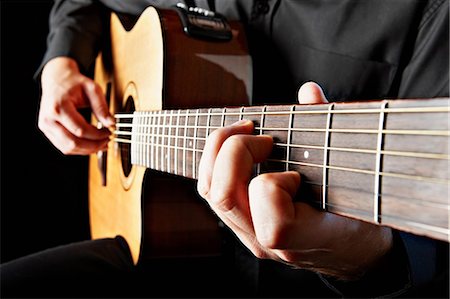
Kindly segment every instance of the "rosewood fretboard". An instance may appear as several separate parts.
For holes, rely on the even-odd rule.
[[[327,211],[447,241],[449,240],[449,194],[450,186],[449,169],[450,165],[449,150],[450,134],[449,125],[450,99],[393,100],[309,105],[255,106],[249,107],[151,111],[138,111],[131,114],[117,114],[118,121],[115,141],[121,144],[124,150],[130,150],[131,164],[196,179],[200,160],[207,136],[215,129],[231,124],[240,119],[251,119],[255,125],[255,134],[268,134],[274,137],[273,152],[267,161],[255,166],[255,174],[271,171],[298,170],[316,205]]]

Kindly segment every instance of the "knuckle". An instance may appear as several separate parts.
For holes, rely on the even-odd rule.
[[[231,195],[224,194],[220,196],[217,195],[217,192],[213,192],[210,197],[210,201],[213,206],[220,211],[225,212],[232,211],[235,206],[234,199]]]
[[[273,179],[273,175],[270,173],[264,173],[257,176],[250,181],[249,186],[249,190],[251,190],[251,192],[255,192],[258,194],[271,194],[278,191],[278,186],[274,180]]]
[[[273,249],[282,249],[288,247],[287,241],[287,237],[290,230],[290,225],[283,223],[281,224],[268,221],[264,225],[261,229],[257,230],[257,238],[261,245],[266,248]]]

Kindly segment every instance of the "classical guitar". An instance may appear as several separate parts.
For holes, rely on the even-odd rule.
[[[213,130],[244,118],[255,122],[255,134],[271,134],[274,138],[274,150],[267,161],[255,166],[255,175],[269,171],[297,170],[302,174],[302,190],[317,208],[341,215],[445,241],[449,241],[449,195],[450,187],[449,122],[450,100],[446,98],[385,100],[307,105],[251,106],[249,102],[251,87],[251,62],[241,24],[229,22],[231,36],[229,40],[213,41],[186,34],[178,13],[174,10],[163,10],[150,7],[130,27],[125,19],[112,14],[110,42],[97,58],[95,79],[103,88],[117,121],[114,137],[107,151],[90,156],[90,215],[92,238],[123,235],[130,245],[135,262],[148,256],[195,254],[216,254],[220,249],[219,222],[195,191],[195,179],[206,138]]]

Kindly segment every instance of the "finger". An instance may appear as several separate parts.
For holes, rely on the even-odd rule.
[[[313,104],[328,103],[328,102],[321,87],[316,83],[314,82],[308,82],[303,84],[300,88],[298,92],[298,100],[300,104]]]
[[[56,120],[72,134],[79,138],[93,140],[104,140],[110,136],[111,132],[106,128],[99,129],[86,121],[86,120],[79,112],[73,104],[73,101],[65,101],[64,103],[65,105],[61,107],[60,112]]]
[[[228,138],[223,144],[217,156],[212,175],[209,203],[215,209],[220,211],[224,216],[247,232],[253,232],[253,227],[251,223],[248,201],[248,186],[254,164],[265,160],[271,151],[273,142],[270,136],[263,135],[259,136],[247,135],[235,135]]]
[[[253,123],[248,120],[241,120],[229,126],[215,130],[208,136],[201,159],[199,165],[197,188],[201,196],[205,198],[207,197],[210,189],[211,178],[214,165],[217,155],[222,145],[227,138],[235,134],[251,134],[253,131]]]
[[[72,134],[63,126],[57,122],[53,122],[41,126],[40,128],[45,135],[52,143],[59,150],[66,155],[86,155],[100,151],[106,150],[110,138],[108,138],[101,140],[92,140],[80,138]]]
[[[249,188],[249,199],[250,209],[256,236],[259,243],[263,246],[271,249],[290,248],[290,234],[294,224],[296,214],[295,207],[293,203],[293,199],[300,185],[300,174],[295,171],[287,171],[289,172],[270,173],[259,175],[251,181]]]
[[[109,127],[114,126],[115,121],[111,114],[110,114],[108,106],[105,97],[101,88],[96,82],[88,78],[86,78],[83,82],[82,86],[85,93],[87,97],[93,112],[96,117],[104,126]]]

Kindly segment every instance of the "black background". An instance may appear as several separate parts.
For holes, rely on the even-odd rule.
[[[53,1],[45,1],[1,0],[1,98],[0,102],[1,120],[1,262],[3,262],[50,247],[89,238],[89,227],[87,197],[87,157],[73,156],[65,156],[53,147],[37,127],[37,118],[39,103],[39,86],[33,77],[44,54],[48,29],[48,17]]]

